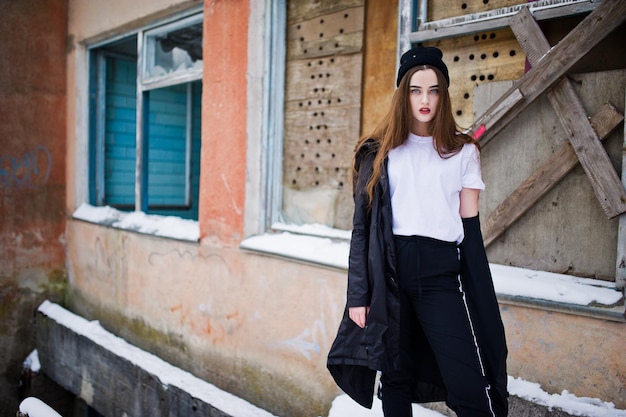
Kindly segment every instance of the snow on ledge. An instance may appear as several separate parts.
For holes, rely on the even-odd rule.
[[[199,240],[199,226],[197,221],[185,219],[179,217],[173,216],[149,215],[143,212],[126,212],[120,211],[109,206],[97,207],[82,203],[73,214],[74,218],[94,223],[102,224],[116,228],[134,231],[152,235],[196,242]]]
[[[554,407],[560,409],[572,415],[590,417],[626,417],[626,410],[616,409],[614,403],[610,402],[606,402],[599,399],[586,397],[578,397],[565,390],[560,394],[550,394],[544,391],[539,384],[508,376],[508,380],[507,387],[510,394],[517,396],[531,402],[548,407],[551,412]]]
[[[107,331],[96,321],[88,321],[82,317],[74,314],[58,305],[46,300],[39,306],[38,311],[47,316],[61,325],[107,349],[114,354],[126,359],[137,366],[158,377],[162,384],[174,386],[211,405],[229,415],[241,417],[276,417],[270,413],[205,381],[192,375],[192,374],[174,366],[152,354],[144,351]]]
[[[585,306],[595,303],[605,306],[612,306],[619,302],[623,295],[612,282],[581,278],[566,275],[495,264],[490,264],[495,289],[498,294],[503,295],[524,297],[577,305]],[[329,266],[348,270],[349,240],[332,238],[299,234],[308,231],[297,228],[292,228],[296,233],[287,232],[277,233],[268,233],[247,238],[240,245],[240,248]]]

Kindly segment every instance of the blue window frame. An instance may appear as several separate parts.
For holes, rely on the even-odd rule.
[[[152,214],[171,215],[197,220],[198,212],[201,134],[202,54],[198,46],[202,43],[201,14],[142,32],[138,32],[120,40],[91,48],[90,57],[90,203],[99,206],[107,205],[123,210],[139,210]],[[159,78],[149,75],[154,73],[155,65],[141,67],[143,62],[155,62],[145,58],[156,54],[161,57],[159,63],[171,63],[183,59],[186,65],[176,67],[168,73],[161,71]],[[172,54],[176,59],[167,59]]]

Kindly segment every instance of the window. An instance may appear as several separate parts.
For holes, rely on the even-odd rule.
[[[271,183],[268,195],[269,226],[275,229],[283,229],[295,225],[320,224],[332,229],[350,230],[352,213],[351,180],[351,168],[352,152],[360,133],[361,74],[363,46],[364,2],[345,2],[309,11],[309,2],[302,0],[291,1],[288,8],[285,0],[273,0],[273,21],[267,25],[272,29],[271,62],[273,73],[268,92],[269,107],[272,111],[268,127],[270,152],[269,170]],[[284,90],[284,95],[275,92]]]
[[[125,38],[90,48],[90,203],[97,206],[107,205],[124,210],[140,210],[151,214],[172,215],[197,220],[199,190],[202,75],[202,15],[195,15],[169,24],[132,34]]]

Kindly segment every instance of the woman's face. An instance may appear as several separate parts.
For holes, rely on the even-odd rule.
[[[437,109],[439,98],[439,88],[437,75],[433,69],[427,69],[419,70],[412,75],[409,84],[409,96],[413,120],[411,129],[414,134],[425,136],[429,136],[429,124],[435,116]]]

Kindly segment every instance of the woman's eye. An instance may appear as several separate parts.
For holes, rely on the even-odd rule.
[[[438,89],[434,89],[430,90],[430,93],[433,94],[438,94],[439,90],[438,92]]]

